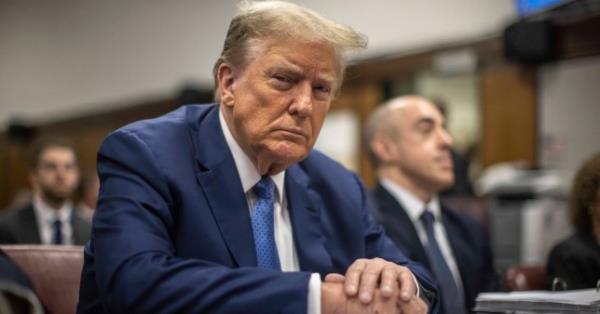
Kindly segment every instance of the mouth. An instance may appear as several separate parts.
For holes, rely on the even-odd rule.
[[[435,159],[442,167],[447,168],[453,168],[453,163],[452,158],[448,155],[442,155],[444,156],[440,156]]]
[[[299,129],[295,129],[291,128],[292,129],[279,129],[275,130],[275,132],[285,137],[290,138],[293,140],[302,140],[302,141],[306,140],[308,136],[307,137],[306,133]]]

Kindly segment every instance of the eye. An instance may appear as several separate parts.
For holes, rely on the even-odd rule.
[[[329,86],[325,85],[317,85],[313,87],[313,89],[317,98],[320,99],[328,99],[331,94],[331,89]]]
[[[270,81],[273,86],[277,89],[284,90],[291,88],[294,82],[292,78],[283,74],[272,74],[271,77]]]
[[[434,128],[434,124],[428,121],[421,121],[421,122],[417,124],[417,128],[416,128],[418,132],[424,135],[427,135],[433,132]]]
[[[291,82],[291,80],[287,77],[283,75],[274,75],[274,78],[279,81],[286,82]]]

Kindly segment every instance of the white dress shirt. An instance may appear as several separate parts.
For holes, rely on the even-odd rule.
[[[275,175],[271,176],[276,188],[274,207],[274,236],[278,253],[281,269],[281,271],[300,271],[299,263],[293,237],[292,227],[288,209],[284,186],[285,170]],[[237,143],[227,125],[221,112],[219,110],[219,120],[228,146],[233,156],[236,168],[240,177],[243,189],[246,195],[249,211],[251,211],[256,198],[251,189],[260,181],[261,177],[256,168],[249,158]],[[307,306],[309,314],[320,314],[321,310],[321,281],[319,273],[313,273],[309,281]]]
[[[42,244],[53,244],[54,223],[57,219],[61,221],[62,225],[61,231],[62,231],[63,244],[73,244],[73,232],[70,219],[73,207],[71,202],[65,202],[61,208],[57,210],[47,205],[37,194],[33,199],[33,206],[36,218],[40,239]]]
[[[431,201],[426,204],[407,190],[395,183],[385,178],[380,178],[380,183],[402,206],[411,220],[417,232],[419,238],[424,248],[427,244],[427,235],[424,227],[421,221],[421,217],[426,208],[430,210],[434,217],[434,232],[436,240],[442,252],[444,258],[449,267],[453,277],[459,289],[463,289],[462,281],[458,269],[457,264],[450,246],[445,228],[441,220],[442,217],[439,199],[436,195]]]

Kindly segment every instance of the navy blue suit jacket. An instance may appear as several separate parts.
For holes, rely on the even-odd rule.
[[[473,309],[477,293],[487,291],[496,291],[500,289],[499,278],[493,266],[493,259],[487,235],[479,223],[469,217],[462,215],[450,210],[442,205],[441,209],[442,217],[442,222],[446,231],[450,245],[456,261],[463,285],[466,304],[469,309]],[[424,265],[430,270],[430,264],[425,250],[418,236],[416,229],[407,213],[399,202],[381,185],[377,184],[372,193],[373,199],[378,206],[372,206],[374,219],[383,225],[386,233],[394,242],[411,260],[419,262]]]
[[[220,127],[217,105],[195,105],[184,107],[158,118],[134,123],[111,133],[101,146],[98,155],[98,171],[101,182],[99,201],[93,222],[92,238],[85,248],[85,258],[78,309],[78,313],[306,313],[307,290],[310,273],[343,273],[355,259],[378,257],[409,266],[424,288],[435,291],[432,279],[422,267],[409,261],[384,234],[381,227],[374,223],[366,207],[366,193],[358,177],[322,154],[313,151],[306,159],[288,168],[285,179],[287,201],[301,271],[287,273],[258,268],[248,208],[238,173]]]

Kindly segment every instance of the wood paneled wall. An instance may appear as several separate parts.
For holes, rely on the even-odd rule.
[[[482,69],[480,90],[481,95],[482,137],[480,142],[481,164],[485,167],[501,162],[523,160],[534,166],[537,160],[537,103],[535,77],[535,69],[511,64],[500,64]]]

